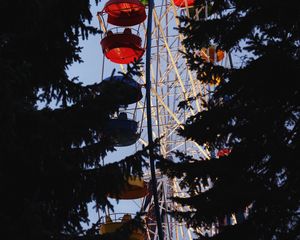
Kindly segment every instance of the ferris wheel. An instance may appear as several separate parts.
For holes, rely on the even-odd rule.
[[[181,43],[184,38],[177,29],[180,25],[179,16],[186,16],[194,18],[209,18],[209,7],[206,3],[202,7],[194,8],[195,0],[161,0],[155,1],[152,13],[154,18],[150,19],[153,25],[150,35],[146,25],[147,16],[148,0],[109,0],[97,15],[102,32],[101,43],[103,54],[103,70],[107,64],[111,64],[121,72],[126,73],[126,64],[132,63],[136,60],[144,58],[146,47],[151,47],[151,58],[150,65],[144,67],[142,76],[133,78],[129,76],[118,74],[106,77],[102,69],[102,90],[119,101],[120,109],[116,115],[112,116],[107,125],[107,133],[114,139],[116,147],[125,147],[135,145],[137,149],[148,144],[147,134],[151,123],[151,133],[154,138],[160,138],[160,150],[162,155],[167,158],[171,158],[174,151],[179,150],[195,157],[210,158],[210,152],[202,146],[179,137],[176,132],[189,117],[204,109],[198,97],[209,98],[211,89],[216,86],[203,85],[197,79],[196,73],[190,71],[183,55],[187,50]],[[154,210],[154,201],[153,194],[157,194],[164,239],[193,239],[192,229],[187,228],[183,223],[179,223],[167,213],[173,210],[183,211],[188,210],[178,204],[171,202],[170,197],[175,196],[185,197],[186,193],[180,188],[178,179],[169,179],[156,171],[157,187],[157,192],[153,193],[147,185],[151,180],[150,173],[146,173],[143,179],[128,179],[126,191],[119,196],[120,200],[140,199],[140,210],[145,212],[146,236],[137,232],[131,238],[137,240],[159,240],[159,230],[156,222],[158,217]],[[205,61],[220,65],[229,65],[229,55],[213,46],[205,46],[197,52]],[[122,225],[128,218],[127,214],[116,217],[115,213],[113,217],[106,216],[105,221],[101,226],[101,233],[113,231]],[[145,99],[145,88],[146,80],[145,71],[146,67],[150,68],[151,94],[150,99]],[[178,104],[183,101],[187,101],[191,107],[185,109],[179,109]],[[150,102],[151,120],[146,113],[146,100]]]

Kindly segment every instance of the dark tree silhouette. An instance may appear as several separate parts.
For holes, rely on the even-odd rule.
[[[91,34],[96,34],[98,30],[88,25],[92,17],[89,8],[89,0],[72,1],[68,0],[38,0],[18,1],[2,0],[0,4],[0,74],[1,78],[0,95],[0,133],[0,188],[1,202],[0,211],[1,239],[95,239],[96,229],[94,225],[90,230],[84,230],[81,225],[88,222],[87,204],[94,201],[99,208],[110,205],[106,197],[108,192],[118,193],[124,181],[124,175],[129,174],[140,175],[145,153],[141,151],[121,161],[101,167],[101,158],[114,149],[111,140],[101,134],[104,122],[108,119],[110,114],[117,110],[117,106],[113,101],[100,93],[99,84],[85,86],[76,79],[69,79],[65,70],[73,63],[81,61],[80,55],[79,38],[85,39]],[[56,102],[56,108],[49,107]]]
[[[207,146],[213,155],[210,160],[199,161],[180,153],[176,154],[182,161],[178,162],[164,161],[160,162],[162,170],[170,176],[184,177],[182,184],[189,192],[191,197],[183,199],[178,198],[174,200],[191,207],[191,211],[187,213],[176,212],[178,218],[183,218],[192,226],[202,230],[215,224],[218,230],[214,236],[199,236],[205,239],[300,239],[299,209],[300,205],[299,121],[300,113],[299,79],[300,73],[300,6],[294,1],[268,1],[217,0],[209,2],[211,14],[208,19],[193,20],[181,17],[182,26],[179,30],[186,36],[184,43],[188,49],[187,58],[191,69],[197,71],[199,79],[203,84],[212,83],[218,77],[221,81],[209,101],[204,104],[204,110],[187,120],[183,130],[179,131],[180,135]],[[203,47],[207,47],[212,44],[221,49],[243,57],[243,65],[228,69],[205,62],[197,53]],[[237,224],[228,221],[232,215],[236,217]],[[225,149],[225,153],[218,157],[216,153]]]

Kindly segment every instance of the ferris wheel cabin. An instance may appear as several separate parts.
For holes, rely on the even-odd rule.
[[[100,85],[101,91],[104,94],[114,99],[114,102],[116,102],[121,105],[126,105],[138,102],[142,98],[141,85],[139,84],[133,79],[129,77],[121,76],[113,76],[103,80]]]
[[[107,32],[105,37],[100,42],[104,53],[106,57],[115,63],[122,64],[128,64],[133,62],[139,59],[143,56],[145,50],[141,47],[142,39],[138,35],[132,34],[131,29],[125,28],[124,33],[114,33],[111,31]]]
[[[116,232],[119,229],[127,222],[131,220],[132,218],[130,214],[124,214],[122,218],[123,219],[113,221],[110,216],[106,216],[105,221],[100,227],[100,233],[101,235],[104,234]],[[145,238],[144,234],[141,230],[137,229],[135,231],[134,229],[127,240],[142,240]]]
[[[210,48],[202,48],[200,51],[200,55],[203,60],[207,62],[212,62],[210,63],[218,62],[222,61],[224,59],[224,55],[225,55],[224,51],[220,50],[221,49],[215,50],[217,49],[213,46],[208,47]]]
[[[119,114],[118,118],[113,118],[108,120],[108,122],[107,122],[103,133],[111,137],[114,142],[116,147],[122,147],[129,146],[133,144],[139,139],[140,135],[138,132],[138,122],[135,121],[131,119],[127,119],[127,114],[123,112]]]
[[[142,179],[137,177],[134,177],[130,176],[127,180],[124,188],[118,195],[111,193],[108,196],[111,198],[116,198],[121,200],[125,200],[136,199],[144,197],[148,194],[148,190],[146,182]]]
[[[220,149],[217,153],[217,157],[220,157],[227,156],[231,153],[231,149],[224,148],[226,149]]]
[[[195,0],[174,0],[174,4],[178,7],[191,7],[195,5]]]
[[[143,22],[146,18],[145,6],[138,0],[109,0],[105,5],[103,11],[107,13],[108,15],[107,22],[114,25],[119,26],[131,26],[139,24]]]

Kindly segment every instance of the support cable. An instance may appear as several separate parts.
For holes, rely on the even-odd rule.
[[[148,133],[149,153],[150,165],[152,184],[152,189],[154,200],[154,205],[158,232],[159,240],[163,240],[163,236],[162,225],[159,206],[158,199],[157,187],[157,183],[155,171],[155,160],[153,154],[153,142],[152,129],[151,106],[151,78],[150,74],[151,58],[151,46],[152,24],[152,16],[154,4],[154,0],[149,0],[148,7],[148,11],[147,32],[147,36],[146,59],[146,97],[147,123]]]

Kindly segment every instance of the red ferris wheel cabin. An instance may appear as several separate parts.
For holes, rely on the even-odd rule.
[[[174,0],[174,4],[178,7],[187,7],[185,6],[189,7],[194,6],[195,2],[195,0]]]
[[[118,26],[131,26],[139,24],[143,22],[146,18],[145,6],[138,0],[109,0],[105,5],[103,11],[107,13],[108,15],[108,20],[107,18],[108,23]]]
[[[115,63],[122,64],[128,64],[133,62],[141,58],[144,54],[144,50],[141,46],[142,40],[139,36],[132,34],[130,29],[126,28],[123,33],[113,33],[110,31],[107,32],[106,37],[104,37],[100,43],[102,47],[103,52],[108,59]]]

